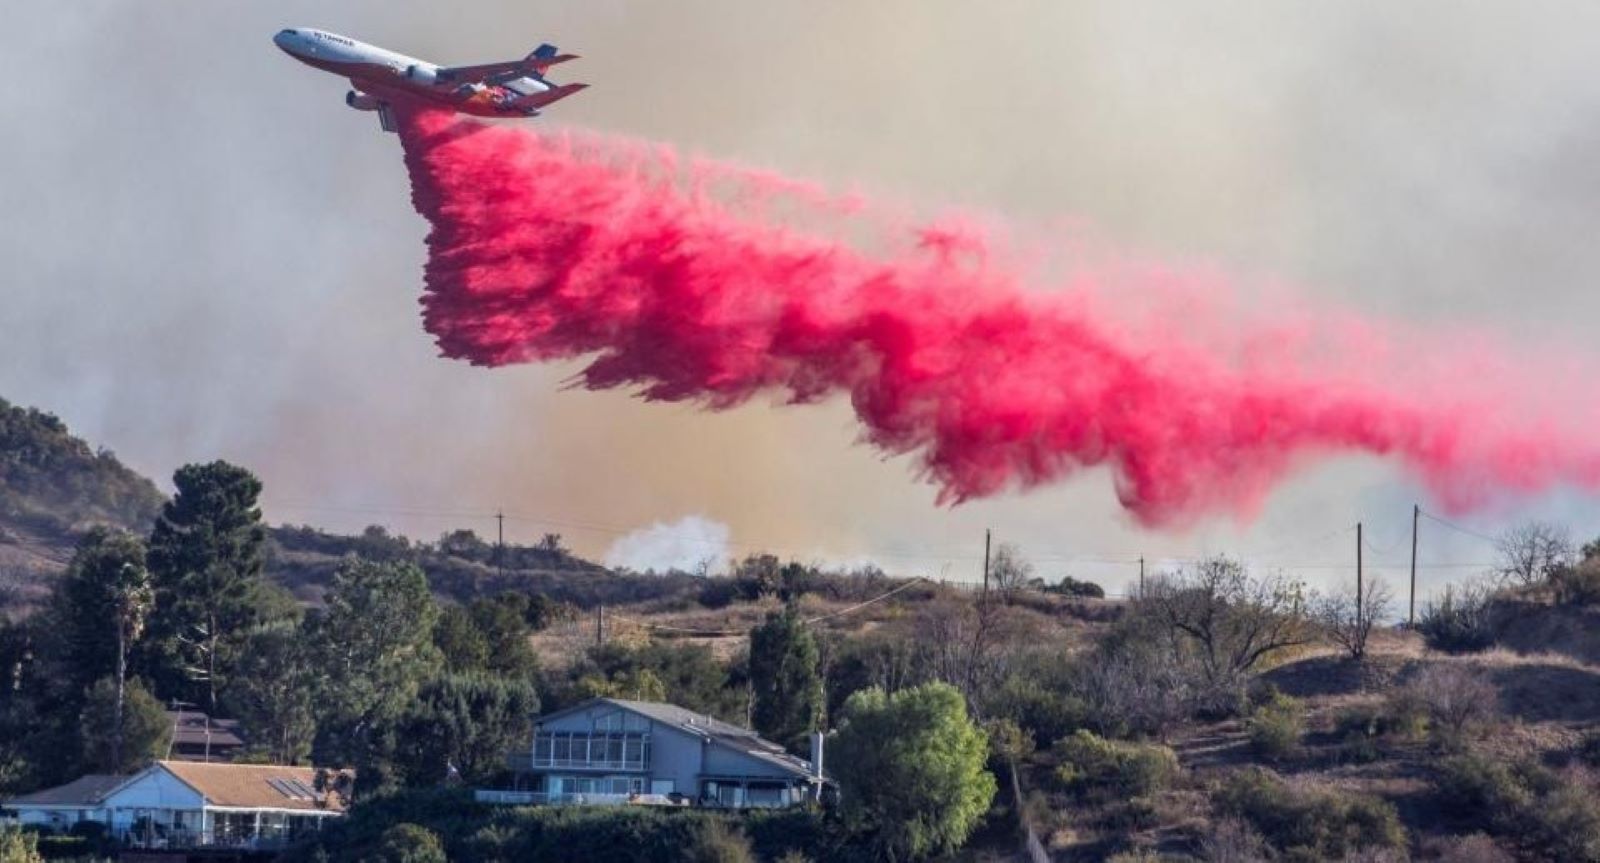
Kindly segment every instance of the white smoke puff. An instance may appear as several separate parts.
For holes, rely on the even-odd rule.
[[[720,567],[729,557],[730,528],[725,524],[695,515],[670,523],[658,522],[630,533],[614,542],[606,553],[604,560],[607,567],[626,568],[638,571],[653,570],[662,572],[674,569],[697,573],[703,566],[708,570]]]

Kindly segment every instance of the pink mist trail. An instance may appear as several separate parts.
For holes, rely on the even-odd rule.
[[[869,443],[887,454],[909,454],[947,503],[1058,481],[1087,466],[1109,467],[1121,502],[1145,525],[1172,525],[1210,514],[1251,515],[1274,485],[1316,458],[1356,451],[1395,459],[1456,510],[1507,492],[1536,492],[1560,485],[1600,488],[1600,449],[1568,430],[1555,408],[1518,409],[1529,389],[1480,345],[1433,356],[1428,373],[1388,373],[1396,349],[1380,325],[1328,315],[1329,338],[1318,333],[1322,315],[1287,316],[1216,327],[1225,299],[1212,299],[1200,277],[1162,313],[1130,316],[1105,309],[1104,297],[1163,288],[1137,276],[1122,284],[1079,278],[1053,290],[992,248],[993,237],[962,227],[905,228],[865,206],[774,175],[678,159],[665,150],[608,138],[486,126],[426,111],[404,117],[402,136],[415,207],[430,223],[423,318],[445,356],[487,366],[590,357],[575,382],[591,389],[632,388],[648,399],[727,408],[764,394],[800,404],[847,395]],[[862,224],[890,240],[861,239]]]

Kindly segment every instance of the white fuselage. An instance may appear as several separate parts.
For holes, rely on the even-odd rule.
[[[348,78],[355,87],[347,101],[353,107],[366,109],[366,103],[375,97],[382,101],[399,95],[438,104],[459,112],[482,116],[530,116],[537,113],[532,107],[522,107],[518,101],[552,90],[552,86],[536,77],[518,76],[489,85],[479,82],[446,82],[440,80],[438,65],[323,30],[297,28],[281,30],[274,38],[275,45],[305,64]]]

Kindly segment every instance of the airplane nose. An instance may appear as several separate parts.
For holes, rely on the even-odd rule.
[[[274,43],[281,49],[285,51],[290,51],[293,41],[297,34],[295,30],[285,29],[276,34],[273,38]]]

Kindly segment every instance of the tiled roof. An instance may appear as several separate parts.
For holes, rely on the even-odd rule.
[[[339,794],[316,792],[316,768],[275,765],[252,765],[174,761],[160,761],[156,763],[202,794],[210,805],[224,807],[286,809],[342,812],[346,806]]]
[[[46,805],[80,805],[84,808],[91,808],[99,805],[105,794],[125,782],[130,777],[120,775],[90,774],[63,785],[19,796],[6,801],[7,805],[23,804]]]

